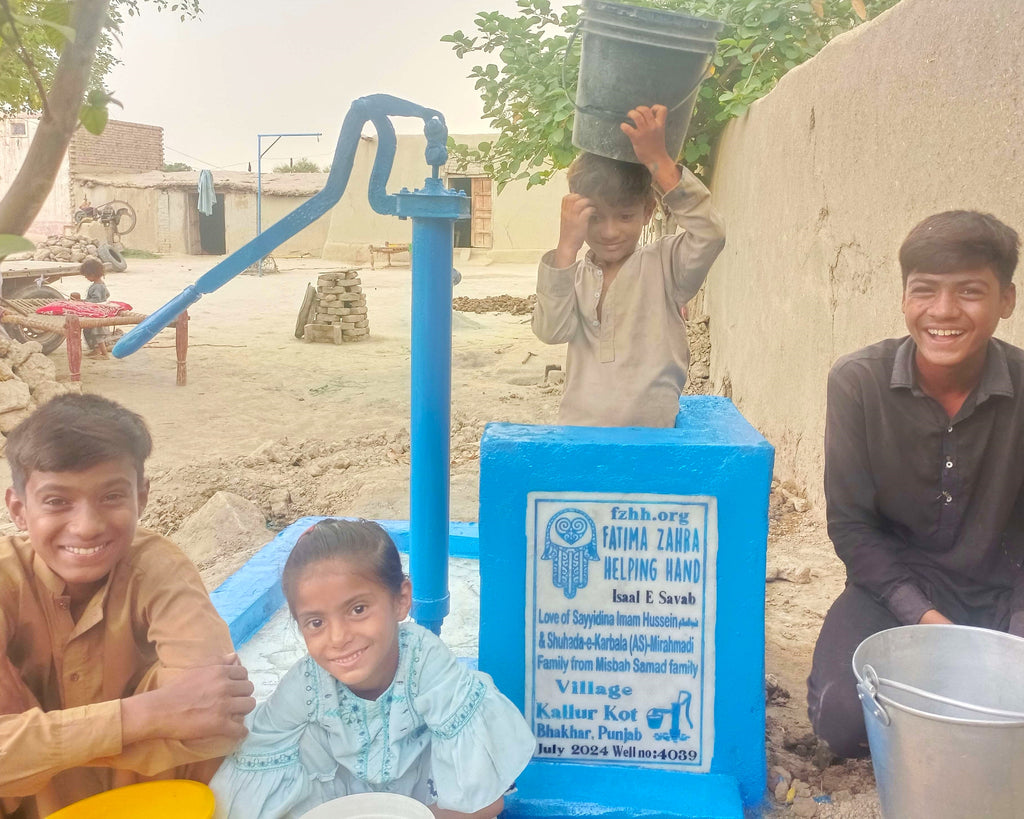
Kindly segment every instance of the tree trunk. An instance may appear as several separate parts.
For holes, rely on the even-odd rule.
[[[78,113],[84,98],[101,33],[107,22],[107,12],[110,0],[74,0],[71,23],[76,33],[75,40],[66,44],[62,52],[47,100],[47,111],[41,119],[21,169],[0,202],[0,233],[23,235],[40,211],[55,181],[78,121]]]

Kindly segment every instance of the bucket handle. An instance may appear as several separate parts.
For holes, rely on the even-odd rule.
[[[569,94],[566,82],[566,67],[567,59],[584,21],[582,17],[573,28],[566,46],[561,64],[561,87],[566,98],[577,112],[616,123],[630,122],[635,126],[626,114],[594,106],[580,106]],[[714,57],[714,51],[712,51],[702,72],[700,77],[692,90],[686,94],[680,102],[668,109],[668,113],[673,113],[684,105],[689,103],[699,90],[704,80],[711,76],[708,72]]]
[[[884,721],[878,713],[874,713],[885,725],[889,725],[890,719],[878,699],[885,699],[878,691],[882,685],[929,700],[976,713],[1005,718],[1024,722],[1024,713],[976,705],[936,694],[902,683],[884,678],[879,678],[871,665],[865,664],[862,670],[863,683],[858,683],[858,692],[871,699],[875,709],[885,715]]]
[[[869,665],[865,665],[862,670],[862,679],[857,684],[858,697],[863,701],[870,701],[872,715],[883,725],[888,727],[891,723],[891,717],[879,701],[878,692],[879,678],[873,668]]]

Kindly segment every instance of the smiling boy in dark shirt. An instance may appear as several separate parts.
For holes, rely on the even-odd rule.
[[[1024,351],[992,337],[1000,320],[1011,317],[1016,303],[1012,277],[1018,261],[1019,236],[993,216],[969,211],[953,211],[930,216],[912,230],[899,250],[904,285],[902,306],[909,337],[885,340],[839,359],[829,375],[825,443],[825,489],[829,535],[847,570],[847,585],[826,616],[817,642],[808,688],[809,713],[814,731],[841,757],[866,755],[867,738],[851,665],[852,653],[863,639],[879,631],[901,625],[951,623],[1024,633]]]

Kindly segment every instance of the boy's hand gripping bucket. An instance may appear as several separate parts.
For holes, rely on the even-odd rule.
[[[1024,639],[992,630],[948,625],[918,625],[885,630],[864,640],[853,654],[853,666],[864,715],[884,819],[1019,819],[1024,816]]]
[[[578,31],[582,30],[582,46],[572,143],[582,150],[622,161],[637,163],[631,142],[618,126],[627,120],[628,111],[638,106],[665,105],[669,110],[666,131],[666,147],[671,156],[678,157],[685,139],[697,93],[714,53],[722,23],[677,13],[598,0],[584,0],[583,15],[567,46],[567,54]]]

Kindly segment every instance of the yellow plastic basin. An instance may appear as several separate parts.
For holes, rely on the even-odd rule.
[[[151,819],[212,819],[216,803],[213,793],[206,785],[190,780],[165,780],[137,784],[116,789],[93,796],[68,806],[50,815],[49,819]]]

